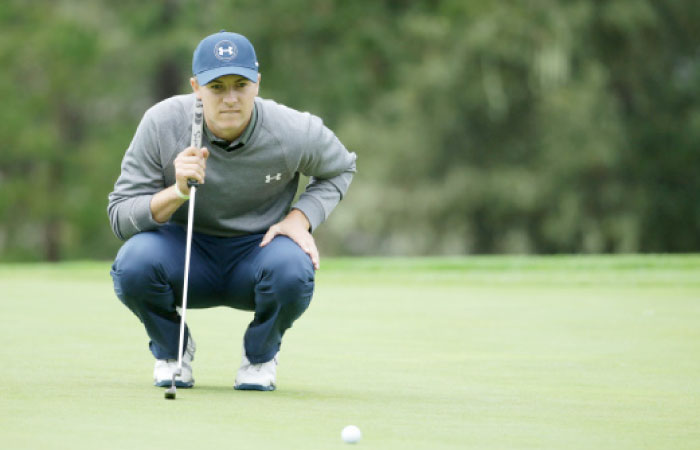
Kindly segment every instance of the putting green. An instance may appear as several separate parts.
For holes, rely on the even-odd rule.
[[[151,386],[152,362],[143,328],[112,292],[108,262],[50,265],[0,265],[0,306],[3,376],[0,385],[0,443],[6,449],[202,449],[207,448],[311,449],[346,448],[339,435],[345,425],[356,424],[364,435],[357,447],[378,449],[493,448],[578,448],[583,449],[700,448],[700,256],[624,256],[618,257],[478,257],[454,259],[325,259],[317,275],[316,293],[310,309],[287,334],[280,356],[277,392],[267,393],[233,391],[232,385],[239,362],[242,336],[251,314],[222,308],[190,311],[187,317],[198,345],[194,368],[196,388],[178,391],[176,401],[165,401],[162,389]]]

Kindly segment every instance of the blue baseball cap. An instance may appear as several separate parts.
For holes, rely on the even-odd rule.
[[[193,74],[196,78],[199,85],[202,86],[223,75],[240,75],[256,83],[258,79],[258,63],[253,46],[247,38],[237,33],[227,32],[222,30],[203,39],[194,51],[192,65]]]

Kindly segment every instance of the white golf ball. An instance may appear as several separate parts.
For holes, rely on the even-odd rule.
[[[349,425],[342,429],[341,436],[342,440],[347,443],[353,444],[358,442],[361,438],[361,433],[360,429],[356,426],[352,425]]]

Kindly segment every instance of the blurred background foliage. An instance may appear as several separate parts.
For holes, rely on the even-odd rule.
[[[106,212],[107,197],[118,175],[122,156],[144,111],[159,99],[188,91],[192,51],[201,38],[222,28],[247,35],[256,46],[262,74],[261,96],[319,115],[359,157],[357,176],[346,198],[316,234],[323,255],[400,255],[502,253],[698,252],[700,248],[700,9],[693,0],[536,0],[531,2],[459,0],[282,0],[134,1],[4,0],[0,5],[0,99],[0,261],[26,261],[86,258],[111,259],[121,243],[110,232]]]

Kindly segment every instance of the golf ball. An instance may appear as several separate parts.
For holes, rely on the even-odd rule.
[[[361,433],[360,429],[356,426],[352,425],[349,425],[342,429],[341,436],[342,440],[347,443],[353,444],[358,442],[361,438]]]

